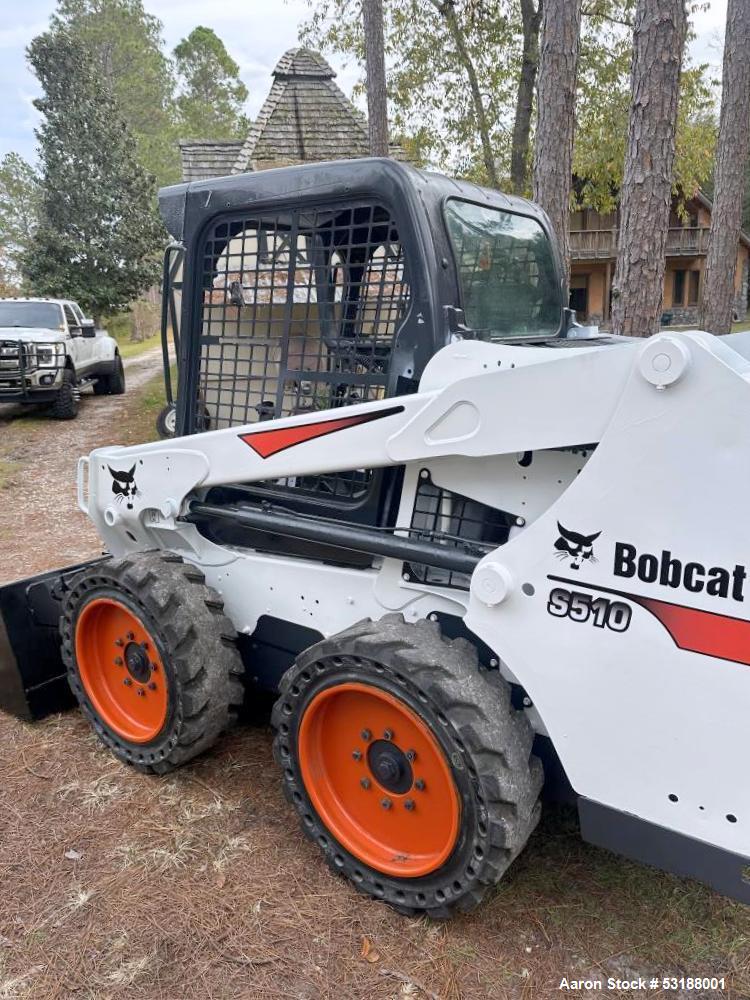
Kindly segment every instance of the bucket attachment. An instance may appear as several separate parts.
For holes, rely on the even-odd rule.
[[[72,706],[75,702],[67,683],[66,670],[61,658],[59,627],[62,597],[67,587],[66,581],[83,569],[102,561],[97,559],[15,581],[0,588],[0,710],[28,721],[34,721]]]

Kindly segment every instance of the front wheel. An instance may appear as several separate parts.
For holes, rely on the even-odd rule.
[[[236,646],[236,636],[217,593],[206,586],[202,572],[173,554],[151,552],[97,563],[73,578],[64,599],[61,626],[63,659],[67,667],[69,684],[85,715],[102,742],[122,760],[142,770],[164,773],[185,763],[212,745],[233,719],[242,700],[242,661]]]
[[[388,902],[401,912],[442,917],[475,907],[517,856],[539,820],[542,773],[540,761],[530,753],[534,734],[524,714],[511,707],[509,686],[498,675],[480,671],[475,649],[465,640],[445,641],[434,623],[407,624],[396,614],[375,622],[364,622],[305,651],[282,681],[281,696],[274,709],[275,755],[283,770],[285,792],[300,816],[304,832],[319,844],[331,868],[349,878],[359,891]]]
[[[80,393],[74,372],[70,369],[65,369],[62,373],[62,380],[56,397],[51,407],[50,412],[53,418],[63,420],[75,419],[78,415],[80,400]]]

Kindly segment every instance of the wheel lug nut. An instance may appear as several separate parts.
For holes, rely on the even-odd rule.
[[[150,665],[152,672],[157,672],[159,668],[157,664],[152,662]]]
[[[414,782],[414,786],[417,790],[422,791],[425,789],[425,784],[424,780],[420,778]]]
[[[126,636],[126,637],[129,641],[133,641],[135,637],[133,632],[128,632]]]
[[[387,741],[391,741],[393,738],[393,731],[389,729],[386,729],[383,734],[383,738]]]
[[[405,809],[408,811],[413,811],[415,807],[415,802],[411,799],[406,799],[404,803]]]
[[[137,695],[141,697],[145,697],[145,691],[142,687],[137,690]]]
[[[352,756],[355,761],[358,761],[362,759],[362,753],[360,750],[356,749],[352,752]]]
[[[132,684],[132,680],[128,677],[126,677],[123,682],[125,686],[131,686]]]
[[[416,757],[416,753],[413,749],[410,749],[406,752],[406,756],[409,761],[412,762],[414,761]]]
[[[386,798],[385,798],[381,800],[381,807],[387,810],[390,809],[392,804],[390,799]]]
[[[361,738],[365,741],[369,741],[371,738],[371,731],[368,729],[363,729],[361,733]]]
[[[360,784],[363,789],[369,789],[371,785],[370,778],[364,777],[360,779]]]
[[[121,657],[116,657],[114,660],[115,665],[119,666],[123,666],[123,661]]]
[[[148,684],[148,689],[152,691],[156,691],[156,685],[153,681]]]
[[[115,645],[119,647],[123,647],[124,645],[124,640],[121,638],[119,638],[115,640]]]

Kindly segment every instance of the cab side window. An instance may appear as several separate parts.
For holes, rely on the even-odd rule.
[[[77,317],[71,306],[64,304],[63,308],[69,331],[73,331],[74,328],[80,328],[80,321]]]

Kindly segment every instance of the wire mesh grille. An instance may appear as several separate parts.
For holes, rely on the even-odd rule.
[[[349,405],[386,396],[394,341],[411,302],[408,273],[398,231],[387,210],[377,204],[359,203],[246,217],[218,223],[209,234],[204,247],[198,430],[222,428]],[[371,475],[366,469],[330,476],[288,480],[273,485],[344,499],[354,499],[366,489]]]
[[[507,513],[433,484],[428,470],[421,470],[410,527],[414,536],[439,543],[452,548],[471,548],[482,554],[507,542],[512,518]],[[404,565],[404,571],[409,579],[426,585],[450,587],[456,589],[469,590],[470,575],[445,569],[409,563]]]

